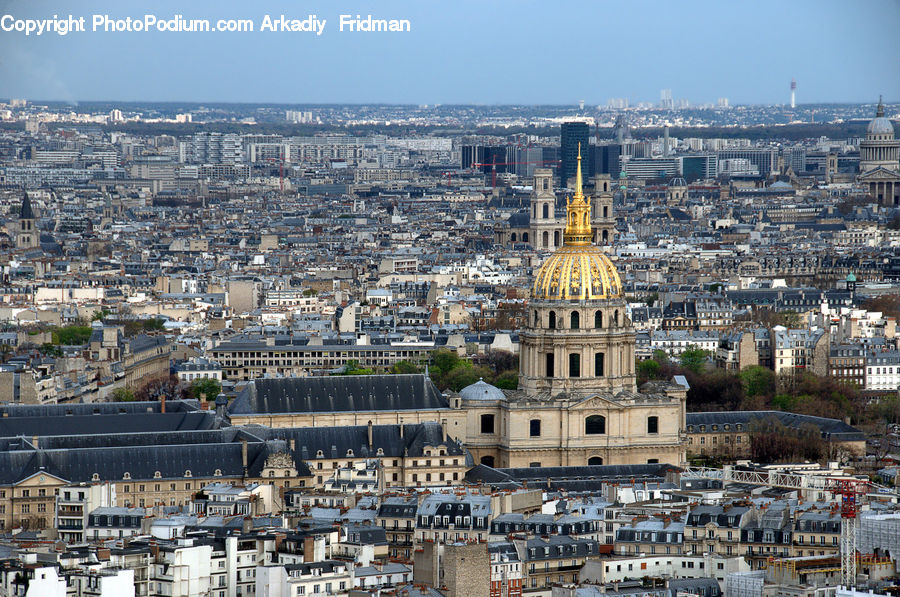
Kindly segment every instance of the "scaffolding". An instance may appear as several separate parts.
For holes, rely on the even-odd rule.
[[[893,557],[900,557],[900,513],[877,514],[869,513],[861,513],[858,522],[857,541],[859,552],[866,554],[873,554],[877,552],[883,554],[889,554]]]
[[[758,571],[739,572],[728,574],[726,578],[725,589],[725,597],[762,597],[763,588],[765,580],[765,570],[756,570]]]

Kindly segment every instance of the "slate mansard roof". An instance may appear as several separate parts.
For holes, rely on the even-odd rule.
[[[865,441],[865,436],[861,431],[840,420],[779,411],[725,411],[721,412],[698,412],[686,414],[686,424],[689,428],[693,425],[695,433],[700,425],[706,425],[706,432],[723,432],[725,423],[731,426],[729,430],[736,431],[735,425],[743,425],[743,430],[748,430],[748,426],[755,420],[764,420],[773,416],[787,427],[798,428],[803,425],[808,424],[816,426],[820,431],[824,439],[835,441]],[[712,430],[712,425],[718,425],[720,429]]]
[[[647,480],[664,481],[670,472],[682,470],[669,464],[662,463],[658,464],[582,466],[557,467],[494,468],[481,464],[477,465],[468,471],[465,480],[470,483],[482,483],[502,488],[521,487],[527,485],[579,491],[596,490],[603,484],[618,481]]]
[[[330,376],[297,378],[254,379],[229,406],[229,412],[234,415],[260,414],[401,410],[428,410],[449,408],[449,404],[429,378],[420,374],[397,375]]]

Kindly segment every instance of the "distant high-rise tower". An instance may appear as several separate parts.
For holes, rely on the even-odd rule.
[[[561,126],[561,156],[560,179],[562,187],[566,187],[570,178],[574,177],[576,172],[579,144],[582,148],[582,156],[589,158],[589,143],[590,129],[588,124],[584,122],[564,122]],[[588,177],[593,175],[591,159],[586,159]]]
[[[797,84],[795,79],[792,79],[791,82],[790,86],[791,96],[791,109],[794,109],[796,105],[795,100],[795,95]]]
[[[671,89],[662,89],[660,93],[660,106],[662,109],[666,109],[670,110],[674,109],[674,102],[672,97],[672,93]]]
[[[585,99],[584,101],[583,99],[579,101],[579,110],[583,110],[584,109]]]
[[[631,135],[630,130],[626,116],[623,113],[616,116],[614,131],[617,141],[620,145],[624,143],[626,139],[630,139]]]

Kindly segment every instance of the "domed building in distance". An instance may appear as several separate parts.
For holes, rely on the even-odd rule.
[[[871,197],[884,206],[900,206],[900,140],[896,139],[893,122],[885,116],[884,104],[880,99],[876,111],[876,117],[868,124],[865,139],[860,142],[859,182],[867,186]]]
[[[463,389],[455,399],[466,414],[466,445],[476,462],[497,467],[571,466],[610,464],[684,463],[685,459],[685,401],[687,388],[683,385],[663,383],[648,384],[638,393],[635,372],[635,331],[626,314],[626,302],[620,277],[613,262],[593,241],[591,202],[582,192],[581,156],[579,152],[574,195],[567,203],[563,244],[544,262],[534,277],[526,327],[520,332],[520,371],[518,391],[502,391],[482,381]]]

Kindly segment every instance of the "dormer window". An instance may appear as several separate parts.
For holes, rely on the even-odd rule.
[[[92,477],[92,481],[99,481],[100,479],[100,477],[98,473],[93,473]]]
[[[125,472],[123,475],[123,479],[126,480],[130,480],[131,478],[130,472]]]
[[[157,479],[161,478],[161,473],[160,471],[156,471],[154,474],[154,478]]]
[[[349,458],[354,456],[353,450],[352,449],[348,449],[346,455]]]
[[[186,470],[184,474],[185,477],[192,477],[192,474],[190,470]]]
[[[222,472],[221,469],[215,469],[214,474],[214,476],[222,476]]]

